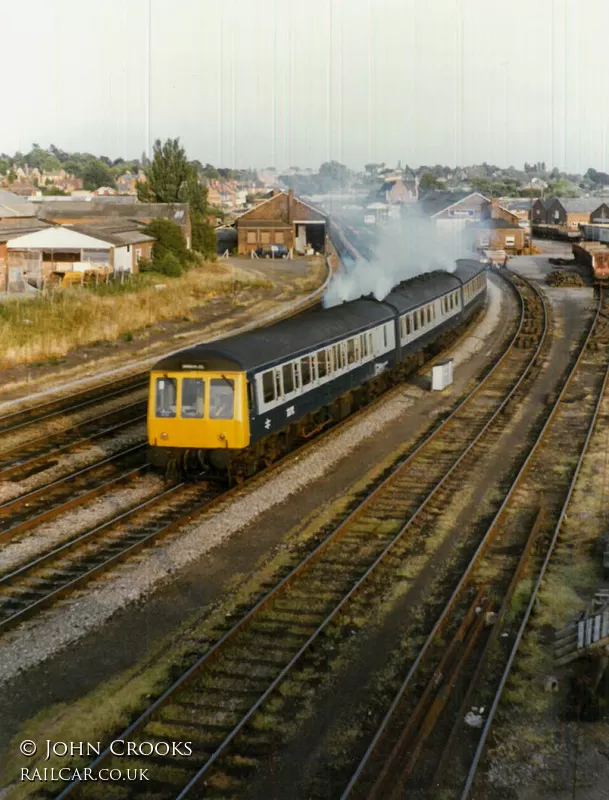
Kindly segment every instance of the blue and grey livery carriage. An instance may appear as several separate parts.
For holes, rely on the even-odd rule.
[[[484,303],[486,295],[485,266],[475,260],[458,260],[455,272],[432,272],[400,284],[381,302],[369,296],[327,309],[317,309],[270,326],[183,350],[161,360],[151,372],[148,414],[148,438],[152,464],[177,476],[187,473],[244,477],[271,463],[299,441],[308,438],[362,406],[418,367],[433,348],[439,349],[449,333],[465,324]]]

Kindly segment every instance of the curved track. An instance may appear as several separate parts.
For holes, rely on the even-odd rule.
[[[606,319],[609,303],[602,289],[594,319],[574,364],[499,509],[407,673],[340,800],[363,798],[370,800],[396,800],[417,789],[420,796],[467,797],[507,678],[556,542],[609,378],[609,330]],[[473,708],[487,711],[482,732],[464,723],[465,716]],[[517,589],[520,597],[515,612],[511,602]],[[518,611],[524,597],[527,606]]]
[[[162,797],[185,797],[196,786],[220,787],[222,796],[237,796],[261,757],[267,754],[273,738],[259,729],[252,732],[251,724],[287,678],[315,658],[315,646],[356,598],[368,588],[372,577],[399,567],[400,546],[436,503],[442,503],[442,493],[459,484],[460,471],[469,469],[478,452],[504,428],[507,405],[518,397],[543,347],[548,327],[544,302],[540,294],[524,281],[517,279],[521,311],[519,326],[506,351],[473,391],[360,503],[358,507],[207,651],[119,737],[129,740],[172,739],[197,740],[194,757],[155,759],[122,759],[121,767],[149,767],[153,780],[140,790]],[[73,783],[58,796],[62,798],[87,792],[87,786]],[[107,750],[92,764],[92,770],[113,760]],[[138,786],[130,786],[130,796],[137,796]]]

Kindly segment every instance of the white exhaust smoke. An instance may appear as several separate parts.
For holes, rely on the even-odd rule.
[[[348,265],[331,280],[323,300],[324,307],[330,307],[371,294],[381,301],[399,283],[423,273],[439,270],[454,271],[456,267],[455,260],[472,256],[474,236],[467,226],[456,230],[451,224],[443,228],[413,207],[404,218],[390,221],[378,230],[378,239],[370,259],[361,258]]]

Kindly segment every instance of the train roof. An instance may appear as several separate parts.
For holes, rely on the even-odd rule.
[[[376,326],[394,319],[394,310],[389,304],[401,312],[425,303],[446,292],[452,291],[484,269],[481,262],[466,260],[459,263],[455,273],[435,272],[417,277],[396,287],[384,301],[378,301],[373,298],[362,298],[325,309],[316,309],[266,327],[239,334],[220,340],[195,346],[167,356],[154,366],[153,370],[170,371],[189,369],[203,369],[211,371],[247,371],[271,366],[290,357],[297,357],[325,345]]]
[[[198,345],[168,356],[154,366],[155,370],[174,370],[187,369],[188,365],[209,370],[249,370],[272,364],[291,356],[296,357],[321,346],[394,319],[392,310],[375,300],[360,299],[327,309],[315,309],[275,324],[206,344]]]

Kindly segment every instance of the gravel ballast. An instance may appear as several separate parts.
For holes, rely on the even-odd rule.
[[[83,592],[9,633],[0,642],[0,685],[21,671],[41,662],[103,623],[120,609],[144,597],[175,573],[198,559],[273,507],[283,502],[316,480],[333,471],[341,460],[347,457],[368,438],[379,435],[381,431],[415,405],[422,391],[413,385],[392,393],[372,408],[360,414],[343,427],[322,438],[303,454],[290,459],[286,466],[252,484],[235,498],[219,506],[199,520],[186,525],[178,535],[141,554]],[[490,344],[489,338],[501,320],[501,305],[505,302],[502,291],[490,282],[488,312],[469,337],[460,343],[451,355],[455,364],[459,364]]]

